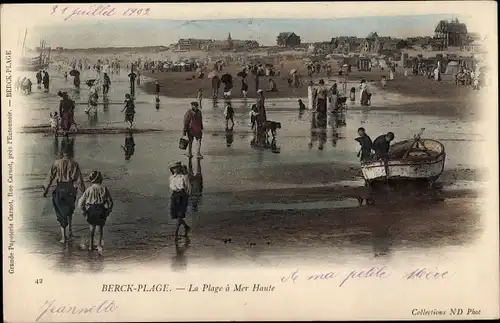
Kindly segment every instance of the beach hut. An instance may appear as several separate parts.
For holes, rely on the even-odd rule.
[[[364,57],[360,57],[358,61],[358,70],[361,71],[371,71],[371,59],[369,58]]]
[[[452,75],[456,74],[460,72],[460,66],[458,62],[456,61],[450,61],[447,65],[446,70],[444,74],[448,75]]]

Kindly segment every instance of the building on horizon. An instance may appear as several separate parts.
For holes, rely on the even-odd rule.
[[[285,47],[296,47],[300,45],[301,43],[301,38],[293,32],[282,32],[277,36],[277,40],[276,41],[278,46]]]
[[[456,18],[449,22],[446,20],[441,20],[437,25],[435,29],[435,34],[434,38],[436,44],[441,44],[442,50],[446,49],[449,47],[462,47],[468,38],[468,32],[466,24],[460,23],[458,19]]]
[[[204,39],[180,39],[176,46],[177,49],[189,51],[190,50],[204,50],[202,51],[219,50],[227,51],[234,50],[244,50],[256,48],[260,46],[258,42],[254,40],[240,40],[231,38],[231,34],[230,32],[226,40]]]

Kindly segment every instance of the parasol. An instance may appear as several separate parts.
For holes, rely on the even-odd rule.
[[[70,71],[69,74],[70,76],[74,76],[75,77],[80,75],[80,72],[77,70],[74,69]]]
[[[290,74],[294,74],[298,71],[296,69],[292,69],[291,71],[290,69]]]
[[[87,86],[91,87],[92,86],[93,86],[96,80],[97,79],[90,79],[85,82]]]

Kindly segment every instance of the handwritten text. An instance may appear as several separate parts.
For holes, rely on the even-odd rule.
[[[50,15],[55,16],[62,16],[64,21],[67,21],[74,17],[111,17],[117,15],[125,17],[145,17],[149,16],[151,9],[147,7],[130,7],[123,10],[119,10],[115,7],[111,5],[108,4],[104,5],[91,5],[83,7],[74,7],[54,5],[50,14]]]

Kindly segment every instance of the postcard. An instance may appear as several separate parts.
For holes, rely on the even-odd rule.
[[[4,317],[7,322],[245,321],[268,320],[465,320],[499,318],[498,106],[497,3],[480,1],[444,2],[395,2],[183,3],[6,4],[1,7],[3,258]]]

